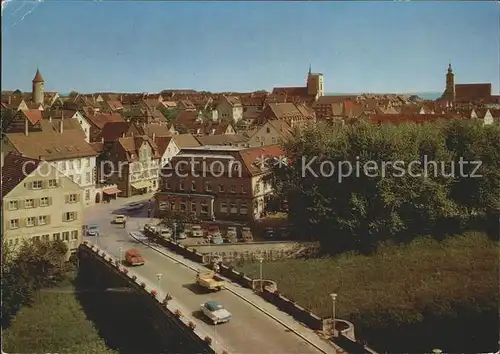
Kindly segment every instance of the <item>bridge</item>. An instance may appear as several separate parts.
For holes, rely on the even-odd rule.
[[[200,331],[211,334],[218,346],[228,353],[295,353],[299,354],[335,353],[338,348],[334,344],[298,322],[250,290],[234,283],[229,282],[226,289],[215,293],[203,293],[194,285],[196,272],[203,267],[199,264],[186,259],[159,246],[135,239],[130,235],[131,231],[137,230],[137,225],[131,222],[124,228],[111,224],[112,216],[108,213],[103,221],[101,213],[97,210],[89,217],[87,222],[99,225],[101,234],[99,237],[86,237],[87,241],[97,245],[100,249],[116,259],[120,258],[127,249],[134,248],[138,249],[146,260],[146,265],[129,269],[140,278],[145,280],[149,286],[164,294],[169,293],[191,319]],[[201,304],[209,300],[219,301],[234,315],[230,322],[215,326],[207,322],[197,314]]]

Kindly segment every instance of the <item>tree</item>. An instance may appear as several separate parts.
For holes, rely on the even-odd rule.
[[[167,108],[163,108],[159,110],[165,118],[165,120],[169,123],[170,123],[176,119],[178,115],[179,111],[180,110]]]
[[[364,252],[372,252],[379,242],[387,240],[405,242],[420,234],[432,234],[436,237],[441,237],[446,233],[471,225],[474,216],[484,216],[491,220],[500,212],[500,149],[500,129],[495,126],[484,127],[480,123],[457,121],[448,123],[387,125],[377,126],[362,122],[356,125],[336,126],[319,125],[296,133],[283,147],[291,163],[286,167],[276,166],[268,179],[275,189],[277,196],[288,200],[290,221],[299,234],[310,235],[320,242],[326,252],[337,252],[349,249]],[[460,160],[473,161],[481,160],[483,177],[474,179],[458,176],[458,167],[454,176],[442,175],[451,169],[450,162],[456,166]],[[394,165],[399,160],[405,168],[402,175]],[[409,164],[414,161],[421,164],[412,165],[412,174],[408,173]]]
[[[35,240],[30,240],[23,243],[20,248],[15,250],[4,242],[2,249],[2,278],[1,282],[2,288],[2,328],[8,326],[12,318],[22,306],[30,304],[35,293],[43,287],[50,287],[59,283],[63,278],[67,270],[65,259],[67,252],[67,246],[61,241],[50,242]]]

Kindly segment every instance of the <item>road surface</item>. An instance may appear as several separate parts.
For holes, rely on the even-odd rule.
[[[112,211],[119,208],[119,204],[123,204],[123,199],[119,199],[109,204],[100,204],[87,208],[85,212],[85,223],[99,225],[101,236],[85,238],[94,243],[98,243],[99,247],[115,257],[120,258],[120,247],[122,253],[131,248],[136,248],[141,252],[146,261],[144,266],[134,267],[133,271],[140,277],[147,279],[149,283],[160,284],[161,291],[170,293],[177,302],[191,311],[190,315],[195,318],[198,328],[213,335],[217,343],[232,353],[243,354],[247,353],[292,354],[322,353],[322,352],[282,325],[247,302],[227,290],[211,293],[206,293],[195,284],[195,272],[149,247],[133,239],[129,234],[149,221],[148,217],[136,217],[128,219],[126,228],[111,223],[114,217]],[[207,321],[199,312],[200,305],[209,300],[219,301],[234,315],[230,322],[215,326]],[[159,283],[157,279],[158,273],[163,274]],[[318,336],[316,340],[323,341]],[[333,346],[329,352],[334,352]]]

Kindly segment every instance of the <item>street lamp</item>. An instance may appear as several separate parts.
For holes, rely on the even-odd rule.
[[[177,239],[176,230],[177,225],[176,222],[173,222],[173,230],[174,238],[174,242],[177,243]]]
[[[156,275],[158,282],[158,291],[160,291],[161,285],[160,281],[161,282],[162,275],[163,274],[160,273],[156,274]]]
[[[263,260],[264,260],[262,256],[259,258],[260,268],[260,291],[263,292]]]
[[[123,261],[123,248],[121,247],[119,247],[119,259],[121,265]]]
[[[206,237],[208,238],[209,246],[209,258],[208,263],[210,266],[211,260],[211,243],[212,237],[213,236],[209,235]]]
[[[336,302],[337,294],[335,293],[330,294],[330,295],[332,299],[332,312],[333,330],[333,334],[335,337],[336,323]]]

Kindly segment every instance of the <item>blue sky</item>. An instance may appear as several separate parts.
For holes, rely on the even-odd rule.
[[[443,91],[447,63],[452,60],[457,83],[492,82],[494,93],[499,91],[500,61],[499,35],[500,5],[496,2],[360,2],[167,2],[69,1],[47,0],[41,3],[13,0],[5,7],[2,16],[2,89],[31,90],[31,81],[38,65],[46,83],[46,90],[64,92],[75,90],[81,92],[103,91],[154,92],[169,88],[187,88],[216,91],[248,91],[262,89],[270,90],[275,86],[302,86],[310,63],[314,71],[324,73],[326,92],[406,92]]]

